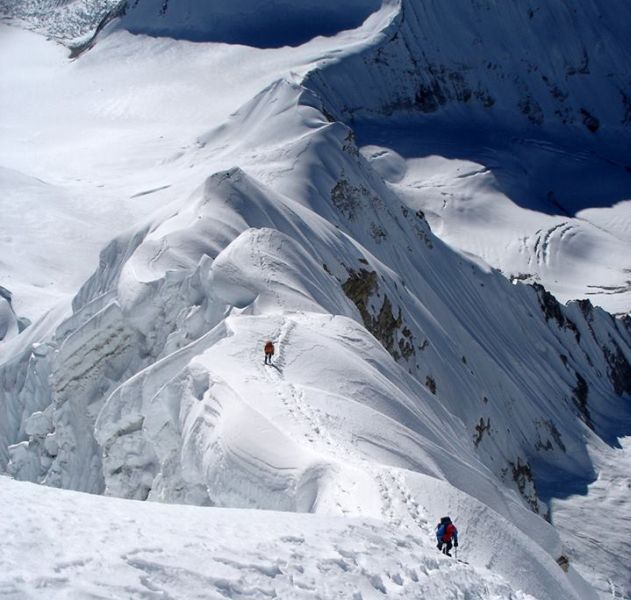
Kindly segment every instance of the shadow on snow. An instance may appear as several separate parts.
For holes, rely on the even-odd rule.
[[[584,136],[573,139],[568,135],[561,139],[548,138],[544,130],[514,131],[469,125],[460,127],[445,120],[433,120],[425,120],[359,122],[353,125],[360,146],[372,144],[393,150],[405,159],[421,158],[433,156],[469,161],[480,164],[491,172],[497,189],[521,207],[551,215],[575,216],[582,209],[609,207],[619,202],[631,199],[631,162],[620,141],[590,140]]]
[[[118,26],[133,33],[199,42],[219,42],[265,48],[279,48],[285,46],[298,46],[318,36],[332,36],[344,30],[358,28],[369,15],[379,9],[381,2],[377,0],[351,0],[343,3],[324,0],[306,0],[294,3],[277,0],[232,0],[228,3],[212,2],[205,0],[129,0],[126,4]]]

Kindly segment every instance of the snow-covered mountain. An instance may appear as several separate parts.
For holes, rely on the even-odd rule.
[[[248,510],[150,508],[174,532],[190,517],[213,529],[222,519],[230,523],[218,538],[255,598],[271,588],[279,597],[443,597],[432,578],[448,571],[447,593],[483,598],[628,598],[631,590],[628,512],[623,504],[631,426],[631,321],[618,313],[629,312],[627,251],[630,177],[624,162],[628,142],[629,46],[622,27],[629,7],[594,0],[573,8],[564,3],[388,1],[325,5],[269,2],[253,15],[252,1],[224,5],[139,1],[125,4],[28,2],[11,6],[12,25],[0,29],[0,172],[3,252],[0,308],[0,470],[22,480],[122,498]],[[41,490],[1,479],[5,508],[21,496],[36,504],[76,502],[78,528],[88,528],[86,515],[98,504],[105,530],[124,512],[147,528],[141,505]],[[164,560],[134,559],[124,568],[141,569],[147,588],[172,594],[176,536],[154,532],[147,543],[168,550]],[[433,526],[444,512],[456,517],[468,566],[433,558]],[[299,538],[313,594],[280,564],[260,566],[269,552],[288,558]],[[239,598],[248,595],[215,565],[193,578]],[[50,28],[57,38],[83,44],[69,61],[66,49],[14,25]],[[354,530],[353,559],[339,551],[345,566],[323,560]],[[243,521],[250,523],[257,549],[230,540]],[[45,531],[47,519],[69,518],[62,510],[29,522],[31,540]],[[287,517],[284,539],[279,514],[262,515],[250,509],[314,513],[319,517]],[[376,567],[365,563],[370,552],[384,556],[397,546],[407,551]],[[263,366],[262,345],[269,338],[277,344],[274,366]],[[615,554],[600,543],[603,523],[611,523]],[[9,577],[5,586],[16,598],[32,588]],[[120,541],[128,556],[147,550],[126,537]],[[222,549],[205,547],[202,536],[195,541],[222,564]],[[584,298],[561,305],[546,287],[563,299]],[[554,561],[569,556],[568,573]],[[78,569],[95,586],[91,570]]]
[[[612,312],[626,314],[631,306],[628,249],[631,242],[628,201],[631,197],[630,131],[631,121],[631,51],[627,31],[631,16],[629,3],[590,1],[572,3],[556,0],[545,3],[525,1],[463,0],[448,3],[428,1],[404,2],[381,39],[364,52],[359,52],[309,73],[306,85],[320,93],[334,116],[352,121],[366,154],[407,203],[424,211],[434,231],[454,246],[482,257],[510,277],[541,282],[563,300],[589,298]]]

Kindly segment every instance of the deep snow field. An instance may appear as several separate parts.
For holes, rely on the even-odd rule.
[[[120,11],[119,2],[30,0],[13,4],[0,0],[6,19],[0,22],[0,543],[0,596],[8,598],[306,598],[368,600],[384,598],[519,600],[630,599],[631,339],[631,213],[629,49],[624,26],[629,7],[592,0],[575,10],[556,0],[545,7],[515,0],[497,7],[489,0],[395,0],[334,3],[235,0],[232,4],[141,0]],[[450,513],[461,533],[458,561],[437,553],[433,530],[442,515]],[[277,345],[273,366],[263,365],[262,345],[269,338]],[[553,37],[553,51],[537,49]],[[567,573],[555,561],[569,557]],[[505,48],[523,48],[521,59]]]

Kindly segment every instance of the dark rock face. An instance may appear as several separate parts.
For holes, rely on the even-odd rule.
[[[573,390],[572,400],[579,412],[580,418],[584,421],[586,425],[592,429],[594,429],[594,427],[587,401],[588,397],[589,389],[588,385],[584,377],[580,373],[576,373],[577,380],[576,385]]]
[[[345,293],[356,305],[364,321],[370,318],[367,307],[368,301],[370,297],[377,288],[377,273],[374,271],[369,271],[362,269],[355,271],[351,269],[349,272],[349,278],[342,284],[342,288]]]
[[[580,343],[580,333],[575,323],[565,316],[560,304],[553,295],[549,292],[541,285],[533,282],[532,286],[536,291],[538,296],[541,309],[544,314],[547,321],[553,319],[557,323],[560,328],[569,329],[574,333],[577,342]]]
[[[612,340],[613,351],[607,348],[604,348],[605,357],[609,366],[608,373],[609,378],[612,383],[615,393],[619,396],[625,393],[631,396],[631,365],[622,351],[620,347],[616,342]]]
[[[562,570],[567,573],[569,569],[570,562],[566,555],[560,555],[556,560],[557,564],[561,567]]]
[[[510,462],[511,471],[513,480],[517,485],[519,492],[529,505],[534,512],[539,513],[539,503],[534,482],[533,473],[530,464],[526,461],[523,465],[519,456],[516,463]]]
[[[583,108],[581,108],[580,111],[581,118],[583,123],[591,133],[596,133],[600,127],[600,123],[598,119],[591,114],[590,112]]]
[[[333,204],[341,214],[351,221],[355,218],[357,212],[361,205],[360,197],[367,195],[367,190],[358,186],[354,186],[346,179],[342,177],[331,190],[331,200]]]
[[[414,339],[411,330],[404,325],[400,308],[395,316],[391,302],[388,296],[384,294],[379,310],[370,312],[371,298],[378,296],[378,280],[376,271],[358,270],[349,269],[349,277],[342,285],[343,291],[357,306],[365,326],[396,360],[406,359],[415,354]]]
[[[490,436],[490,417],[487,417],[486,423],[481,416],[479,423],[475,426],[474,444],[477,448],[482,440],[485,432],[487,432]]]

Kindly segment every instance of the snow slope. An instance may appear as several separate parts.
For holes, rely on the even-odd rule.
[[[383,597],[398,598],[473,598],[481,600],[529,600],[533,597],[514,590],[491,570],[459,564],[425,548],[416,537],[376,520],[327,518],[260,511],[171,506],[124,501],[57,490],[14,482],[0,476],[0,499],[3,569],[0,578],[0,593],[6,599],[37,598],[147,598],[152,597],[216,599],[221,598],[260,598],[273,597],[290,599],[347,598],[355,600]]]
[[[177,197],[191,192],[208,173],[208,165],[189,160],[190,150],[198,147],[198,135],[220,124],[243,103],[277,79],[292,72],[294,78],[336,52],[336,42],[322,38],[294,52],[225,45],[208,45],[132,36],[122,31],[108,36],[79,61],[68,61],[66,49],[19,29],[0,25],[0,69],[3,74],[0,84],[0,186],[3,217],[0,232],[8,254],[2,254],[3,286],[13,292],[16,313],[34,320],[77,289],[96,267],[99,250],[114,236],[139,223]],[[363,29],[347,34],[348,47],[364,46],[380,25],[376,18]],[[72,254],[59,247],[62,240],[73,245]],[[34,263],[43,255],[48,262],[38,268]],[[37,218],[27,216],[38,206]]]
[[[590,137],[621,135],[628,139],[630,98],[629,75],[631,51],[626,30],[631,14],[628,3],[588,0],[575,4],[554,0],[544,4],[523,0],[498,3],[493,0],[457,0],[448,4],[435,0],[403,0],[391,3],[398,6],[396,14],[378,42],[365,52],[351,55],[310,74],[309,84],[320,92],[340,114],[357,121],[364,118],[416,114],[446,114],[460,125],[481,120],[494,129],[526,122],[551,134],[566,131],[580,131]]]
[[[620,577],[610,577],[608,582],[610,598],[623,598],[628,595],[631,588],[631,571],[627,557],[629,539],[624,530],[628,517],[619,510],[627,503],[630,486],[628,474],[630,457],[629,437],[620,440],[620,448],[613,449],[605,445],[597,445],[590,450],[594,455],[599,474],[598,478],[590,483],[586,494],[569,495],[552,500],[553,524],[561,533],[568,548],[585,548],[580,553],[580,571],[592,579],[603,578],[598,566],[589,559],[590,554],[604,550],[607,554],[612,573],[620,574]],[[619,515],[623,527],[618,526],[618,516],[612,526],[602,525],[611,522],[611,514]],[[589,500],[596,497],[600,499],[597,504]],[[603,593],[607,589],[603,585]]]
[[[631,174],[614,157],[624,149],[623,143],[603,155],[603,144],[595,145],[579,138],[549,138],[524,130],[505,130],[490,133],[475,127],[454,127],[410,120],[406,123],[386,124],[379,122],[356,126],[363,153],[413,211],[422,210],[435,233],[452,246],[481,257],[510,278],[543,284],[563,302],[578,298],[585,298],[615,314],[627,314],[631,305],[628,250],[631,239]]]
[[[367,85],[383,63],[366,61],[399,25],[403,15],[397,3],[386,3],[359,28],[290,49],[268,49],[137,36],[121,30],[125,20],[109,25],[88,52],[71,62],[51,43],[10,27],[2,30],[4,84],[0,159],[8,192],[20,192],[40,210],[32,189],[53,201],[50,220],[68,232],[76,265],[68,270],[63,245],[39,232],[40,223],[23,231],[20,207],[11,201],[2,234],[17,239],[9,274],[12,308],[4,297],[3,320],[10,335],[0,349],[0,467],[15,477],[59,487],[138,499],[379,519],[417,539],[424,552],[433,552],[432,524],[447,511],[456,517],[471,566],[503,576],[514,593],[553,599],[595,597],[582,575],[602,594],[627,582],[602,546],[575,543],[562,525],[563,537],[541,517],[555,518],[556,499],[585,482],[584,499],[570,504],[564,515],[602,502],[607,490],[586,484],[600,475],[614,477],[617,438],[630,432],[631,338],[629,319],[616,319],[585,301],[561,306],[543,288],[512,283],[477,258],[454,251],[433,235],[405,178],[415,165],[373,147],[359,151],[353,130],[333,116],[354,117],[361,144],[370,126],[341,108],[350,89],[337,89],[351,66],[358,84]],[[67,276],[45,296],[37,293],[37,277],[51,268]],[[270,337],[278,344],[275,367],[262,366],[261,346]],[[629,531],[624,506],[611,503],[622,536]],[[27,314],[36,322],[16,336],[17,317]],[[572,565],[568,576],[553,562],[564,552]],[[75,215],[77,206],[90,216],[90,236]],[[362,94],[367,107],[380,98],[381,88]],[[470,591],[484,597],[477,570]],[[620,548],[621,565],[630,563],[630,548]],[[607,446],[607,462],[592,451]],[[50,257],[52,265],[37,264],[37,255]],[[109,239],[97,263],[93,253]],[[386,583],[388,594],[404,594]],[[43,88],[49,103],[37,101]]]

